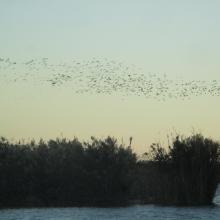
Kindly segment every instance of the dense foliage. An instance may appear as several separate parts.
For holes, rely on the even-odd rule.
[[[210,204],[214,196],[218,183],[220,148],[219,143],[215,142],[200,135],[195,135],[187,138],[182,138],[177,137],[167,151],[158,144],[152,145],[151,149],[146,160],[137,160],[136,154],[132,151],[131,147],[125,147],[117,143],[116,139],[109,137],[103,140],[99,140],[93,137],[90,142],[84,143],[79,142],[76,138],[72,140],[62,139],[51,140],[47,142],[41,140],[38,144],[33,141],[29,143],[12,143],[4,138],[0,138],[0,206],[70,206],[93,205],[124,205],[134,201],[139,202],[188,205],[197,205]]]
[[[29,144],[12,144],[3,138],[0,141],[0,206],[27,205],[87,205],[99,205],[123,203],[128,200],[129,190],[132,183],[132,178],[130,174],[135,167],[136,161],[136,156],[129,147],[127,148],[118,145],[115,139],[109,137],[104,140],[99,140],[92,138],[92,143],[80,143],[77,139],[71,140],[62,139],[52,140],[46,143],[42,140],[37,144],[33,141]]]
[[[199,134],[185,138],[181,138],[178,136],[174,139],[172,144],[167,151],[158,144],[152,145],[148,160],[139,162],[139,172],[138,177],[140,182],[139,187],[145,193],[138,193],[142,195],[142,199],[150,200],[154,203],[186,205],[207,205],[212,203],[218,185],[220,170],[219,164],[220,160],[220,147],[219,143],[214,141]]]

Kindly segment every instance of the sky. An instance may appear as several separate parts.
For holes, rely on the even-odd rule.
[[[191,80],[220,80],[220,46],[219,42],[220,36],[220,1],[214,0],[166,0],[110,0],[79,0],[0,0],[0,26],[1,30],[0,39],[0,57],[13,59],[22,62],[32,59],[40,59],[45,56],[55,63],[72,59],[87,60],[105,58],[122,62],[139,67],[146,73],[166,74],[170,79],[185,78]],[[216,139],[220,139],[220,132],[219,97],[193,97],[189,100],[168,100],[161,102],[134,96],[128,97],[124,100],[117,96],[94,95],[90,94],[82,95],[73,93],[69,88],[58,88],[40,85],[38,87],[24,83],[8,84],[0,83],[0,135],[16,139],[27,138],[53,138],[62,135],[70,138],[76,135],[80,139],[86,140],[93,135],[101,138],[111,134],[128,145],[130,136],[134,137],[133,145],[137,152],[144,152],[151,143],[157,141],[167,142],[167,136],[176,133],[188,134],[195,130],[203,133]],[[0,74],[4,74],[3,68]]]

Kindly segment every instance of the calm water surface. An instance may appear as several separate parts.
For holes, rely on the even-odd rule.
[[[104,220],[115,219],[122,220],[129,219],[133,220],[138,219],[155,220],[153,219],[162,220],[166,219],[173,220],[171,219],[192,220],[196,219],[213,220],[220,220],[220,206],[213,207],[193,208],[184,208],[166,207],[162,207],[147,205],[141,206],[136,206],[124,208],[58,208],[36,209],[22,209],[0,210],[0,219],[3,220]]]
[[[122,208],[44,208],[36,209],[38,208],[30,209],[4,209],[0,210],[0,220],[108,220],[112,219],[121,220],[129,219],[134,220],[138,219],[151,220],[155,219],[160,220],[168,219],[195,220],[201,219],[208,220],[220,220],[220,195],[219,191],[217,196],[216,196],[214,201],[216,204],[215,206],[205,207],[198,207],[200,208],[192,207],[185,208],[175,207],[162,207],[151,205],[139,205],[130,207]]]

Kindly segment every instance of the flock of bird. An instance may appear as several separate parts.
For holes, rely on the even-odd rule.
[[[74,60],[67,62],[54,63],[50,62],[48,58],[37,59],[33,59],[22,62],[15,61],[8,58],[0,58],[0,85],[3,83],[17,83],[21,82],[25,83],[46,84],[55,87],[71,87],[75,93],[82,93],[105,94],[111,95],[116,94],[124,96],[142,96],[146,98],[150,98],[160,100],[172,99],[173,98],[189,99],[193,96],[220,96],[220,80],[214,80],[206,81],[204,80],[195,80],[169,79],[166,74],[161,75],[157,74],[145,73],[139,68],[134,65],[125,65],[124,63],[113,60],[109,60],[105,58],[101,59],[92,58],[91,60]]]

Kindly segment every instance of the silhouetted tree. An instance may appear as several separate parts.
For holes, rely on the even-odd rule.
[[[195,205],[211,204],[218,184],[219,170],[220,148],[219,143],[208,138],[204,138],[200,133],[186,138],[180,138],[178,135],[174,140],[172,146],[169,146],[168,152],[158,144],[151,145],[151,151],[147,154],[150,155],[147,161],[142,161],[146,171],[150,169],[153,170],[156,175],[149,176],[146,179],[146,185],[152,185],[151,182],[156,183],[152,190],[154,191],[154,202],[168,203],[172,204]]]
[[[4,138],[0,138],[0,207],[7,206],[58,206],[93,205],[120,205],[129,203],[132,200],[147,203],[152,203],[190,205],[197,205],[210,204],[213,199],[219,179],[219,170],[220,148],[219,143],[212,140],[201,135],[195,135],[185,138],[176,137],[167,151],[160,144],[153,144],[145,160],[137,160],[136,154],[131,149],[131,138],[130,141],[130,146],[126,147],[118,143],[116,139],[111,137],[104,139],[97,139],[92,137],[90,142],[80,143],[76,137],[72,140],[68,140],[64,138],[60,139],[45,141],[41,140],[37,143],[33,140],[28,143],[23,142],[13,143]]]

